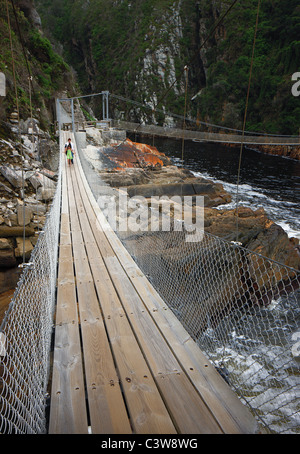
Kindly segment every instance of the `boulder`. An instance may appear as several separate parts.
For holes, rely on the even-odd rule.
[[[110,146],[102,148],[101,152],[105,158],[110,160],[112,166],[116,169],[138,168],[147,169],[157,168],[158,169],[165,165],[170,165],[172,161],[163,154],[159,152],[156,147],[154,147],[144,144],[135,143],[126,138],[126,141],[122,142],[117,146]]]
[[[48,202],[52,200],[55,194],[55,189],[40,187],[37,191],[37,200],[41,201]]]
[[[17,216],[18,224],[21,226],[30,224],[31,221],[33,216],[33,213],[31,208],[27,206],[18,205],[17,210]]]
[[[50,170],[54,172],[58,171],[59,161],[59,152],[58,145],[54,142],[48,139],[41,139],[40,141],[39,154],[44,166],[45,167]]]
[[[22,188],[23,184],[22,172],[18,171],[16,171],[7,166],[0,166],[0,172],[9,183],[16,188]],[[25,182],[23,183],[25,184],[27,183]]]
[[[42,183],[41,181],[37,176],[35,171],[29,171],[31,172],[26,172],[26,179],[28,179],[36,191],[41,185],[42,187]]]
[[[29,238],[25,238],[25,242],[24,243],[23,237],[17,237],[16,240],[17,247],[15,249],[15,255],[18,259],[19,258],[23,257],[23,250],[24,248],[25,255],[25,259],[28,260],[34,247],[33,246]]]
[[[17,262],[14,254],[14,250],[11,241],[5,238],[0,238],[0,268],[9,268],[15,266]]]

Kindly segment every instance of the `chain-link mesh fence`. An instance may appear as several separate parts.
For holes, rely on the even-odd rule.
[[[185,229],[177,228],[171,223],[172,229],[153,231],[149,228],[141,229],[134,232],[115,230],[118,236],[151,283],[224,378],[253,411],[264,427],[275,433],[299,433],[300,429],[300,284],[300,272],[242,247],[238,243],[229,242],[205,232],[200,232],[201,242],[187,242]],[[116,192],[101,181],[101,175],[89,163],[77,142],[83,168],[95,198],[103,203],[103,193],[107,194],[108,201],[115,196],[117,213],[121,219]],[[110,221],[112,216],[110,208],[103,212]],[[153,215],[153,211],[149,212],[148,221]]]
[[[201,349],[215,365],[221,374],[255,412],[265,426],[277,433],[283,432],[294,433],[299,432],[300,414],[299,409],[300,335],[299,327],[300,317],[300,273],[295,270],[261,256],[239,246],[205,233],[201,242],[186,242],[184,232],[176,231],[160,232],[141,232],[130,235],[118,232],[124,244],[164,300],[177,316],[187,330],[197,342]]]
[[[44,230],[39,233],[39,238],[30,258],[30,262],[24,265],[23,273],[19,281],[8,310],[0,328],[0,433],[11,434],[25,434],[46,433],[46,413],[47,385],[49,377],[49,358],[53,321],[53,314],[55,301],[56,276],[61,192],[61,172],[59,171],[56,193],[54,198],[44,226]]]

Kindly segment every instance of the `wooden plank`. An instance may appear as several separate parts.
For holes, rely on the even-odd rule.
[[[51,396],[50,419],[49,434],[81,434],[88,433],[87,411],[86,407],[82,365],[79,332],[77,323],[67,323],[60,326],[56,326],[55,333],[55,346]]]
[[[144,306],[132,285],[130,281],[120,277],[124,273],[117,259],[107,258],[106,263],[117,290],[125,311],[130,314],[130,321],[142,349],[154,376],[161,393],[164,397],[167,406],[180,433],[221,433],[222,431],[207,406],[186,375],[178,360],[153,322],[151,316]],[[168,381],[161,379],[168,376]]]
[[[144,301],[148,301],[148,308],[153,318],[165,337],[166,341],[176,354],[178,360],[215,416],[225,433],[254,433],[257,429],[257,425],[255,420],[248,409],[239,400],[237,396],[233,391],[216,371],[214,367],[205,356],[170,309],[161,304],[156,304],[160,299],[151,285],[148,285],[145,279],[136,275],[133,279],[134,284],[139,294],[144,294]]]
[[[105,328],[99,308],[98,301],[95,291],[93,282],[78,282],[78,295],[80,311],[83,343],[84,357],[91,424],[92,434],[130,434],[132,431],[124,403],[117,374],[114,365],[114,361],[109,346]]]
[[[121,249],[118,257],[131,280],[137,292],[143,300],[152,317],[164,336],[166,341],[177,357],[180,363],[217,419],[220,425],[226,433],[252,433],[256,431],[257,425],[255,420],[248,409],[239,400],[237,396],[217,372],[213,366],[203,354],[177,318],[160,297],[135,263],[128,259],[128,251]]]
[[[67,173],[69,186],[69,196],[71,231],[75,270],[77,282],[77,290],[83,345],[83,351],[91,426],[92,434],[119,433],[132,433],[117,377],[100,310],[90,270],[85,252],[76,206],[73,196],[73,186],[71,173],[73,169],[68,169]],[[113,412],[113,408],[118,408],[118,412]]]
[[[257,424],[253,416],[248,409],[239,400],[237,396],[233,391],[216,371],[214,367],[203,354],[197,345],[171,310],[166,307],[166,305],[143,274],[132,260],[128,260],[127,253],[124,249],[117,255],[123,266],[130,278],[137,292],[141,297],[167,342],[176,354],[182,367],[183,367],[199,391],[218,421],[225,433],[254,433],[257,429]]]
[[[62,244],[59,255],[57,299],[55,338],[50,412],[49,433],[54,434],[88,433],[87,408],[86,410],[84,379],[82,361],[77,308],[72,252],[69,242],[70,238],[67,197],[62,197],[62,204],[61,240]],[[67,193],[67,182],[64,174],[63,176],[62,186],[63,194]]]
[[[97,279],[96,286],[100,295],[101,306],[104,313],[106,330],[109,334],[109,339],[120,378],[125,399],[133,428],[135,433],[177,433],[150,372],[126,317],[123,317],[124,313],[121,309],[121,305],[107,274],[106,279],[101,281]],[[89,241],[85,245],[90,252],[93,264],[98,269],[99,263],[103,272],[104,269],[100,253],[95,255],[98,248],[96,243],[90,233],[90,227],[80,199],[79,193],[76,198],[77,210],[81,212],[80,221],[82,231]],[[86,273],[83,280],[78,281],[78,293],[82,284],[85,284],[85,301],[94,302],[92,313],[96,313],[96,300],[91,286],[92,276]],[[90,361],[90,350],[84,349],[86,361]],[[91,310],[86,308],[84,317],[91,316]],[[82,245],[83,239],[76,243],[75,250]],[[119,407],[117,413],[114,409],[114,418],[121,412]],[[77,232],[80,230],[77,221],[75,221]],[[81,307],[81,298],[79,298],[79,306]],[[78,255],[82,257],[83,251]],[[84,318],[82,318],[82,328],[83,324]],[[98,305],[99,315],[100,310]]]
[[[118,257],[105,254],[103,258],[109,274],[116,289],[124,310],[127,315],[145,357],[158,386],[176,426],[181,433],[222,433],[220,427],[184,372],[173,353],[156,327],[119,262]],[[81,204],[78,196],[76,201],[88,211],[90,225],[85,228],[90,229],[95,223],[95,213],[93,220],[92,211],[88,209],[89,203],[86,197]],[[109,243],[103,237],[97,244],[102,253],[103,242]],[[79,177],[77,182],[81,192],[83,188]],[[122,357],[128,356],[128,351],[123,348]],[[95,269],[94,275],[96,282],[100,277]],[[94,228],[96,242],[98,230]],[[162,380],[161,377],[169,377],[168,380]],[[182,394],[179,390],[184,390],[184,400]],[[85,221],[88,222],[88,216]],[[185,411],[187,407],[189,411]]]

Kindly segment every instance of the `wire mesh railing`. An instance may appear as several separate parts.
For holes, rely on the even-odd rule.
[[[59,174],[56,191],[52,204],[47,216],[43,231],[39,232],[39,238],[30,258],[30,262],[24,265],[24,269],[7,312],[0,328],[0,434],[34,434],[47,433],[46,404],[50,365],[50,350],[55,302],[58,241],[60,218],[61,184],[61,173],[59,168]]]
[[[158,229],[152,232],[148,222],[148,228],[119,230],[118,223],[114,224],[115,231],[133,258],[158,292],[223,377],[251,409],[263,426],[273,433],[300,433],[300,271],[289,267],[242,247],[236,243],[227,241],[205,232],[200,233],[201,241],[187,242],[185,229],[175,227],[171,222],[169,230]],[[91,166],[79,146],[78,149],[85,174],[95,197],[103,209],[103,194],[107,192],[107,201],[115,198],[115,209],[120,221],[123,215],[118,206],[118,197],[101,180],[101,174]],[[153,211],[146,198],[144,207],[150,211],[145,217],[149,221],[153,215]],[[113,217],[108,204],[103,211],[108,221]],[[132,216],[129,209],[126,216]]]
[[[183,232],[173,230],[168,232],[118,233],[124,244],[165,302],[172,310],[206,355],[214,364],[224,378],[250,407],[264,426],[277,433],[299,433],[300,423],[300,384],[299,379],[300,361],[300,272],[261,256],[239,246],[205,233],[200,243],[186,242]]]

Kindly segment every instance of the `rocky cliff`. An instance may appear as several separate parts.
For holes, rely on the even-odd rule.
[[[41,129],[50,133],[55,134],[54,122],[56,118],[55,107],[55,98],[66,96],[66,94],[72,95],[76,94],[76,81],[74,73],[45,36],[41,27],[41,19],[35,7],[33,0],[20,0],[13,2],[6,2],[2,0],[0,4],[0,27],[1,39],[0,70],[5,76],[6,96],[0,96],[0,136],[4,137],[8,132],[11,114],[17,114],[24,122],[31,116],[37,120]],[[5,5],[8,4],[8,12]]]
[[[1,36],[0,71],[4,74],[5,88],[5,96],[0,96],[0,293],[15,288],[21,269],[18,265],[29,259],[46,219],[46,215],[56,187],[59,149],[55,135],[55,97],[77,93],[73,74],[69,67],[43,34],[40,17],[32,0],[19,0],[12,2],[0,1],[0,30]]]
[[[232,128],[241,129],[245,107],[258,2],[251,0],[240,2],[226,2],[218,0],[170,0],[158,1],[100,0],[96,2],[61,0],[35,0],[42,19],[43,27],[49,35],[63,46],[65,58],[76,70],[82,90],[87,94],[104,89],[148,107],[146,108],[118,100],[111,105],[111,113],[114,117],[123,116],[127,119],[172,125],[175,121],[181,127],[186,95],[188,116],[193,118],[192,127],[204,121]],[[298,135],[298,99],[291,94],[292,74],[298,70],[299,38],[300,9],[297,1],[269,0],[262,2],[260,10],[246,129],[251,131]],[[186,75],[185,66],[188,67],[188,88],[186,93]],[[94,101],[93,106],[97,116],[100,107]]]

